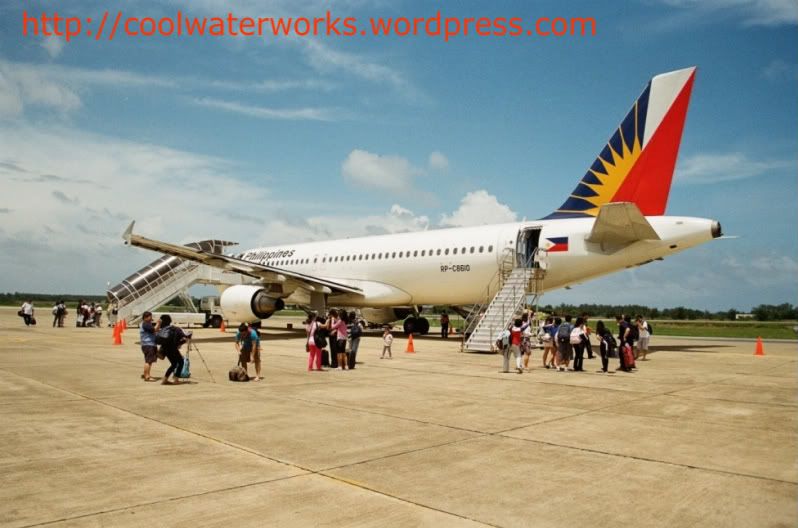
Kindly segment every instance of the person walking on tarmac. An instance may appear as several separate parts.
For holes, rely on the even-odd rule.
[[[168,314],[160,315],[158,328],[156,334],[156,341],[161,347],[162,354],[169,360],[170,364],[163,377],[162,384],[169,385],[181,383],[178,377],[183,368],[184,359],[178,348],[187,340],[185,334],[180,327],[170,325],[173,322]],[[169,379],[173,374],[173,382]]]
[[[450,322],[449,317],[445,310],[440,317],[441,335],[442,339],[448,339],[449,333],[449,326]]]

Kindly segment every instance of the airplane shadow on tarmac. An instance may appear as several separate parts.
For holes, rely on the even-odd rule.
[[[711,344],[713,345],[669,345],[651,346],[648,353],[650,354],[660,352],[687,352],[710,353],[718,353],[718,349],[725,348],[732,348],[732,345]]]

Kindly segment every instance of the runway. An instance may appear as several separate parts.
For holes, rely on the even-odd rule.
[[[195,330],[195,341],[211,373],[192,352],[192,383],[176,387],[142,382],[137,329],[128,329],[120,346],[112,346],[111,329],[51,328],[44,314],[34,329],[26,329],[14,308],[2,308],[0,320],[0,526],[41,526],[558,526],[795,526],[798,522],[798,456],[797,353],[795,343],[765,343],[765,357],[755,357],[752,342],[652,338],[652,355],[635,373],[598,374],[599,360],[585,360],[586,373],[557,373],[540,367],[540,352],[534,354],[532,372],[502,375],[500,356],[460,353],[459,342],[430,337],[415,339],[416,354],[405,353],[405,339],[397,334],[393,360],[380,360],[381,339],[375,335],[362,338],[356,371],[308,372],[302,332],[285,330],[299,319],[274,318],[266,321],[262,383],[228,383],[226,371],[236,363],[232,331]],[[167,365],[160,361],[153,370],[160,377]]]

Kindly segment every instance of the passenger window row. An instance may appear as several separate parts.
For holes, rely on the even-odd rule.
[[[368,253],[353,255],[322,257],[321,261],[324,263],[377,260],[384,260],[400,258],[441,256],[454,255],[462,255],[480,253],[493,253],[493,244],[486,247],[484,246],[461,247],[438,249],[391,252]],[[310,264],[311,258],[305,258],[303,259],[289,259],[267,260],[265,264],[277,266]],[[317,263],[319,259],[317,257],[312,259],[312,263]],[[251,256],[257,258],[257,253]]]

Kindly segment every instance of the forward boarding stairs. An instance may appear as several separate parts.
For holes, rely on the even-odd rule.
[[[489,303],[478,304],[474,307],[465,320],[463,349],[468,351],[495,352],[495,344],[502,331],[509,326],[512,321],[518,317],[526,305],[536,306],[542,293],[542,284],[547,266],[546,251],[536,249],[527,260],[515,267],[515,255],[511,253],[503,258],[497,274],[488,286],[487,291],[492,290],[491,285],[498,282],[498,291]]]
[[[116,305],[118,310],[117,320],[126,319],[128,324],[138,324],[144,311],[153,311],[175,297],[180,297],[189,312],[198,312],[188,292],[189,288],[196,284],[205,284],[219,286],[228,286],[242,283],[242,276],[237,273],[229,272],[205,265],[171,256],[163,256],[137,271],[118,284],[106,290],[109,303]],[[236,245],[232,242],[216,240],[207,240],[185,245],[196,249],[221,254],[225,247]]]

